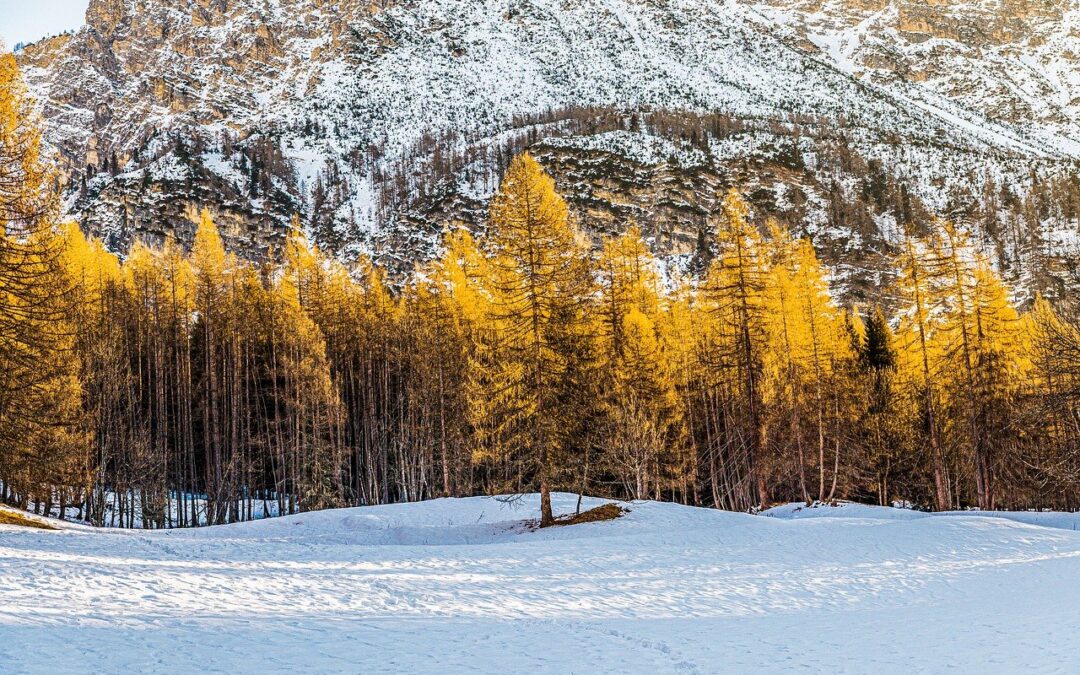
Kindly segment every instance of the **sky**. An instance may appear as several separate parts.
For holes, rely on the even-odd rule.
[[[0,0],[0,38],[10,50],[19,42],[27,43],[71,29],[75,30],[83,25],[85,12],[90,0]]]

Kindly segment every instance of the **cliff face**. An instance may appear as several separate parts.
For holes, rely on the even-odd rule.
[[[216,211],[231,248],[255,258],[274,245],[296,212],[318,242],[347,258],[366,251],[400,270],[433,251],[439,230],[451,220],[483,228],[485,205],[510,154],[529,147],[552,172],[583,226],[598,236],[639,222],[673,264],[689,264],[700,247],[718,191],[735,184],[748,191],[759,210],[812,237],[851,294],[873,293],[902,221],[933,210],[965,221],[981,234],[1008,276],[1032,289],[1071,283],[1068,271],[1047,263],[1075,252],[1076,227],[1070,183],[1080,152],[1080,79],[1076,72],[1078,10],[1058,1],[893,2],[858,0],[755,3],[720,0],[399,0],[92,0],[81,32],[32,44],[19,55],[27,77],[42,101],[50,143],[66,167],[69,212],[120,251],[136,239],[190,241],[192,209],[206,205]],[[1035,268],[1053,270],[1052,279],[1035,279]]]

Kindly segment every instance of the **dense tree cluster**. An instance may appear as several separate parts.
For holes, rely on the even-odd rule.
[[[192,250],[136,245],[123,262],[73,225],[56,228],[51,178],[39,156],[37,134],[14,70],[0,72],[0,360],[0,481],[5,499],[26,507],[73,509],[92,522],[162,527],[231,522],[276,513],[481,493],[543,492],[541,524],[553,522],[548,491],[559,489],[635,499],[652,498],[745,511],[780,500],[906,501],[929,508],[1077,507],[1080,483],[1080,333],[1042,300],[1021,315],[983,251],[960,228],[936,219],[911,229],[896,259],[898,310],[838,306],[812,245],[774,222],[757,222],[737,189],[725,194],[711,224],[710,261],[698,273],[681,279],[665,273],[634,226],[596,248],[579,233],[552,180],[527,153],[512,160],[491,206],[487,234],[476,239],[464,228],[445,231],[441,255],[392,290],[379,268],[363,260],[349,267],[309,245],[297,220],[285,245],[260,265],[227,254],[210,213],[201,214]]]

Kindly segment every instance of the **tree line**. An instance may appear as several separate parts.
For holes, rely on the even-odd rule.
[[[135,245],[123,261],[73,224],[57,225],[55,179],[40,152],[40,133],[9,56],[0,59],[0,373],[0,498],[23,507],[74,514],[95,523],[165,527],[223,523],[315,509],[483,494],[542,492],[541,525],[552,523],[551,490],[749,510],[778,501],[851,499],[884,504],[901,501],[926,508],[1077,508],[1080,480],[1080,332],[1042,299],[1021,313],[987,257],[962,229],[939,219],[913,226],[895,254],[895,308],[840,306],[811,244],[774,222],[757,222],[739,191],[726,192],[712,221],[711,261],[695,275],[660,265],[637,227],[595,245],[580,232],[551,178],[526,152],[513,159],[492,202],[485,234],[447,228],[438,258],[418,266],[405,284],[390,286],[379,268],[364,259],[347,266],[309,244],[296,221],[285,244],[261,263],[244,262],[226,251],[210,213],[201,213],[193,247]]]

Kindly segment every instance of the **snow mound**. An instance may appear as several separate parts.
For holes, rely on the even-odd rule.
[[[412,503],[327,510],[212,527],[149,533],[129,531],[131,535],[206,540],[294,542],[307,545],[374,546],[456,546],[506,544],[653,535],[680,530],[687,532],[712,532],[753,519],[750,515],[657,502],[624,502],[588,497],[582,499],[581,512],[606,504],[616,503],[628,512],[616,520],[545,529],[538,529],[540,502],[538,494],[490,497],[448,498]],[[577,494],[553,493],[552,502],[556,517],[575,514],[577,506]]]
[[[1040,512],[998,512],[976,511],[956,511],[939,514],[943,516],[961,516],[971,518],[985,518],[1002,519],[1027,525],[1076,531],[1080,531],[1080,513]]]
[[[912,520],[925,517],[930,514],[909,509],[894,508],[843,502],[839,502],[835,504],[815,503],[809,506],[799,501],[773,507],[762,512],[762,516],[785,519],[836,518],[882,520]]]
[[[423,502],[328,510],[187,531],[183,533],[198,538],[256,539],[268,537],[276,539],[360,546],[391,545],[416,546],[434,546],[506,543],[530,536],[543,537],[535,532],[539,510],[538,495],[517,496],[437,499]],[[561,493],[553,495],[553,506],[557,515],[572,514],[576,507],[576,495]],[[594,498],[585,498],[582,502],[582,511],[611,502]],[[591,529],[590,536],[602,534]]]
[[[844,502],[833,504],[816,503],[808,506],[804,503],[794,502],[773,507],[762,512],[762,516],[790,520],[821,518],[893,521],[898,520],[908,521],[929,518],[958,517],[974,519],[994,519],[1033,526],[1080,531],[1080,513],[1043,512],[1025,511],[988,511],[972,510],[931,513],[902,508],[885,507]]]

